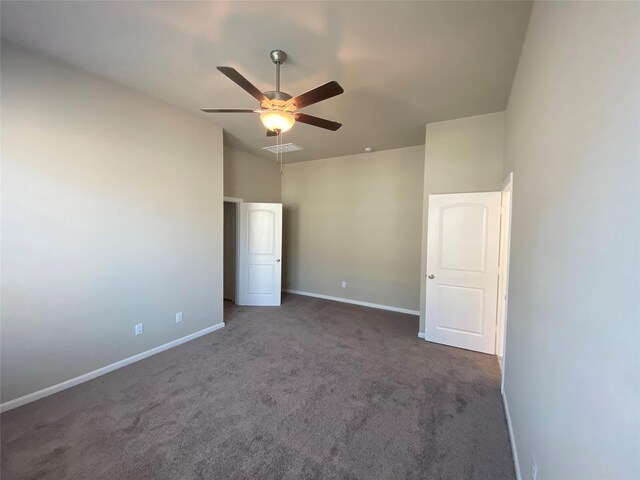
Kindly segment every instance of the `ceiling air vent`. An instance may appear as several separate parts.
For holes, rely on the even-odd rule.
[[[263,147],[263,149],[275,154],[280,153],[289,153],[303,150],[303,148],[293,143],[286,143],[286,144]]]

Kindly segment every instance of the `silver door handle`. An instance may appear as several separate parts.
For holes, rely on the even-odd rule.
[[[276,262],[280,262],[280,259],[276,259]]]
[[[428,278],[430,279],[434,279],[434,275],[432,274],[427,276],[429,277]]]

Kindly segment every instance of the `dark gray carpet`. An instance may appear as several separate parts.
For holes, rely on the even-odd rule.
[[[495,357],[424,342],[416,337],[418,325],[417,317],[287,294],[282,307],[228,307],[226,328],[58,394],[1,415],[2,479],[457,479],[513,479],[515,475],[499,387],[499,368]]]

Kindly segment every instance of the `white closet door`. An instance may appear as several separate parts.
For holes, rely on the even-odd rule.
[[[500,221],[500,192],[429,195],[426,298],[426,340],[491,354],[495,353]]]
[[[239,208],[239,240],[237,300],[238,305],[259,305],[266,306],[281,304],[281,283],[282,219],[282,204],[262,203],[240,203]]]

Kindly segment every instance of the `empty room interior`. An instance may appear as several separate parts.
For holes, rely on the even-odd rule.
[[[74,1],[1,1],[0,6],[0,169],[0,478],[23,479],[640,480],[640,1],[362,1],[358,2]]]

